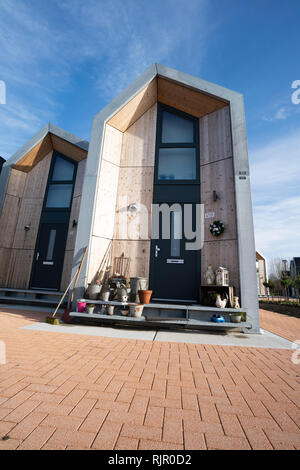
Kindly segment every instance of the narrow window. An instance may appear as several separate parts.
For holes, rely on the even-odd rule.
[[[197,180],[197,156],[198,152],[197,119],[185,114],[167,107],[160,105],[160,126],[158,134],[158,165],[157,177],[159,181],[163,182],[189,181],[193,181]]]
[[[48,182],[48,190],[45,207],[47,209],[69,209],[71,205],[75,175],[76,163],[57,155],[54,162],[53,169]]]
[[[55,243],[56,235],[56,229],[55,231],[54,229],[50,231],[49,241],[48,246],[47,252],[46,261],[52,261],[53,259],[53,255]]]
[[[46,208],[69,208],[71,200],[72,192],[72,184],[61,184],[57,185],[53,184],[50,184],[48,194],[46,205]]]
[[[177,211],[172,211],[170,215],[171,215],[171,253],[171,257],[180,257],[180,249],[182,234],[182,216],[181,212]]]

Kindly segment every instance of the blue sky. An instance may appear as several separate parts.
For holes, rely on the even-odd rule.
[[[8,158],[37,131],[49,121],[85,139],[89,139],[92,119],[94,115],[153,62],[159,62],[243,93],[245,100],[254,210],[255,230],[257,248],[269,258],[300,256],[300,189],[299,168],[300,146],[300,105],[291,104],[292,82],[300,79],[299,45],[300,33],[300,0],[109,0],[0,0],[0,80],[5,80],[7,91],[7,104],[0,106],[0,155]]]

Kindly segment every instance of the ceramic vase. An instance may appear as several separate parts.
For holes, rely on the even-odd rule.
[[[205,274],[205,280],[208,286],[209,285],[213,285],[215,280],[215,275],[211,264],[209,264]]]

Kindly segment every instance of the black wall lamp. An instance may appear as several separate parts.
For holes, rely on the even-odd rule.
[[[220,199],[216,191],[214,189],[213,194],[213,200],[216,201],[219,199]]]

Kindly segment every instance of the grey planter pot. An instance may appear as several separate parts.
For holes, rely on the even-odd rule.
[[[240,315],[230,315],[230,319],[232,323],[241,323],[242,319],[242,316]]]

